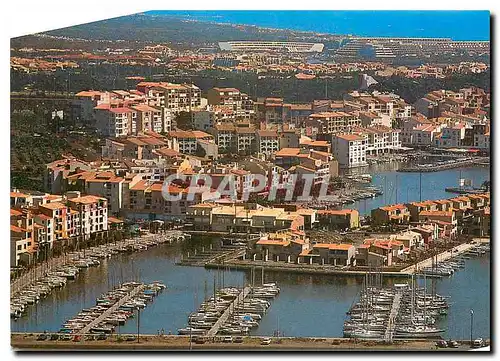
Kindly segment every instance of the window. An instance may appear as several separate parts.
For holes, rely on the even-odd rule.
[[[18,251],[22,250],[22,246],[20,245],[18,245],[17,248]]]

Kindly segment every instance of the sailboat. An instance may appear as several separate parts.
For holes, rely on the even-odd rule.
[[[487,189],[483,183],[483,186],[479,188],[474,188],[472,185],[472,180],[470,179],[466,179],[462,178],[462,172],[460,169],[459,183],[459,187],[446,187],[445,190],[446,192],[460,194],[476,194],[483,193],[487,191]]]
[[[416,316],[415,309],[419,303],[418,298],[420,297],[416,293],[416,288],[412,274],[411,304],[410,315],[411,324],[407,325],[401,325],[396,327],[395,334],[400,337],[409,338],[424,338],[437,337],[445,331],[429,325],[428,319],[428,307],[435,302],[434,296],[430,295],[431,299],[428,301],[427,291],[426,293],[427,286],[425,273],[424,276],[424,287],[423,302],[421,303],[423,306],[423,317]]]

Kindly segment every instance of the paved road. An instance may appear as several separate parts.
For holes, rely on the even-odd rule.
[[[85,341],[80,342],[64,341],[36,341],[36,335],[30,336],[23,334],[11,334],[11,346],[16,349],[42,350],[46,351],[55,350],[73,350],[77,349],[88,350],[132,350],[136,349],[151,350],[187,350],[191,347],[198,350],[206,349],[211,350],[226,350],[231,349],[240,351],[251,350],[257,351],[270,350],[288,351],[293,350],[305,350],[314,351],[318,350],[343,351],[363,350],[394,351],[470,351],[468,340],[459,341],[459,348],[450,348],[436,349],[435,341],[429,340],[418,340],[396,341],[392,344],[387,345],[383,341],[343,339],[339,338],[279,338],[271,337],[271,345],[261,345],[261,336],[245,336],[242,343],[224,343],[219,340],[214,342],[210,341],[203,344],[194,343],[190,346],[189,336],[183,336],[171,335],[167,336],[141,335],[140,342],[118,342],[114,339],[110,338],[104,341]]]

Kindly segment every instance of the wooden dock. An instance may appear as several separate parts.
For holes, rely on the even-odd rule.
[[[241,302],[247,297],[251,290],[251,288],[246,286],[243,290],[235,299],[224,312],[218,320],[207,333],[206,336],[210,337],[214,337],[217,333],[220,328],[227,320],[231,315],[236,307],[237,304]]]
[[[141,284],[132,290],[130,293],[119,300],[112,306],[90,323],[77,334],[84,335],[88,333],[91,329],[95,327],[112,313],[117,310],[121,306],[127,302],[133,297],[145,289],[145,285]]]
[[[397,292],[393,300],[391,311],[389,315],[388,324],[388,326],[386,330],[384,340],[389,342],[393,340],[392,339],[396,323],[396,319],[399,312],[400,305],[402,296],[402,292],[400,291],[398,292]]]

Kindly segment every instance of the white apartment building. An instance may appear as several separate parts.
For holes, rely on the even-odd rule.
[[[172,126],[173,116],[174,118],[172,111],[166,108],[161,108],[162,110],[162,126],[163,132],[167,133],[171,131],[172,130]]]
[[[157,108],[143,104],[139,104],[130,108],[137,113],[135,124],[135,131],[130,132],[133,134],[136,134],[140,132],[151,131],[159,133],[164,131],[163,118],[163,112],[161,108]]]
[[[441,134],[436,134],[434,141],[434,146],[439,147],[445,148],[454,147],[458,147],[462,146],[462,143],[465,137],[466,127],[462,124],[458,124],[456,125],[442,128]]]
[[[255,128],[251,127],[236,127],[235,132],[236,130],[237,144],[237,149],[238,153],[247,152],[253,152],[256,144],[256,132]]]
[[[79,212],[73,209],[71,209],[67,212],[66,216],[66,220],[67,224],[66,223],[67,235],[69,237],[74,237],[80,234],[80,216]]]
[[[216,144],[218,145],[219,149],[224,151],[233,150],[236,144],[237,140],[236,127],[231,123],[219,123],[209,130],[214,136]]]
[[[96,126],[100,134],[110,137],[118,137],[127,136],[134,129],[132,117],[132,113],[135,113],[129,108],[124,107],[120,108],[109,108],[107,109],[95,108]]]
[[[402,130],[402,145],[415,146],[430,146],[434,144],[434,136],[440,132],[441,127],[431,124],[422,124],[411,129],[407,128]]]
[[[110,92],[105,92],[89,90],[90,91],[82,91],[76,94],[75,95],[75,99],[73,100],[71,105],[72,119],[85,123],[90,123],[95,120],[94,113],[94,108],[99,105],[110,102]]]
[[[348,132],[354,127],[361,125],[361,121],[359,117],[356,113],[336,112],[322,112],[309,115],[309,123],[313,122],[317,124],[318,132],[325,134],[325,133],[332,134],[340,132]]]
[[[42,243],[47,242],[50,246],[51,249],[54,239],[54,219],[51,217],[47,215],[41,213],[34,215],[34,220],[35,224],[36,224],[43,228],[43,233],[42,231],[43,236],[39,243]]]
[[[411,105],[405,104],[395,110],[395,118],[398,119],[405,119],[411,117],[413,108]]]
[[[125,183],[124,178],[115,176],[108,172],[98,174],[95,178],[86,180],[85,185],[85,193],[94,195],[106,198],[108,203],[109,209],[112,214],[118,214],[123,205],[123,187]]]
[[[395,105],[399,99],[390,94],[382,94],[375,92],[371,94],[367,93],[361,93],[357,91],[354,91],[346,95],[346,100],[352,101],[353,103],[357,103],[361,108],[360,110],[382,114],[388,115],[392,119],[395,115],[395,109],[400,107]]]
[[[22,254],[27,252],[31,249],[32,245],[32,239],[28,235],[27,230],[14,225],[10,225],[10,261],[10,266],[13,267],[18,266]]]
[[[201,91],[195,84],[177,84],[161,82],[142,82],[137,85],[137,89],[146,93],[148,98],[149,105],[157,107],[166,108],[175,113],[183,111],[190,111],[201,106]]]
[[[108,215],[107,200],[104,198],[91,195],[90,195],[68,199],[68,204],[71,210],[78,212],[80,215],[80,229],[85,237],[88,237],[92,233],[108,230]],[[80,231],[77,232],[81,235]]]
[[[169,132],[168,136],[172,143],[172,148],[184,154],[188,154],[195,155],[198,147],[198,141],[201,140],[209,141],[213,142],[215,138],[211,135],[202,131],[194,130],[196,131],[186,131],[178,130]]]
[[[266,155],[268,157],[275,153],[279,150],[279,139],[278,135],[276,131],[262,130],[258,130],[256,133],[256,137],[257,149],[259,153]]]
[[[346,168],[353,168],[367,165],[366,156],[368,137],[366,134],[362,136],[355,134],[337,134],[332,136],[332,150],[335,157],[338,161],[340,166]]]
[[[375,126],[382,126],[391,127],[392,125],[392,121],[390,117],[388,115],[379,113],[369,112],[359,112],[359,116],[361,123],[361,125],[366,127]]]
[[[366,155],[376,155],[385,153],[389,153],[393,151],[401,148],[401,141],[399,137],[400,133],[400,130],[382,126],[378,126],[374,127],[360,128],[356,128],[353,132],[361,136],[366,135]]]

